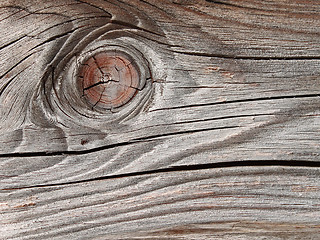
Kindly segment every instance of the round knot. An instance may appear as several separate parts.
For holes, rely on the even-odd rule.
[[[96,107],[104,109],[110,109],[119,107],[127,103],[134,97],[138,90],[139,86],[139,73],[137,68],[132,61],[130,61],[126,55],[120,52],[110,51],[96,53],[85,61],[80,69],[79,76],[80,87],[84,98],[93,108]]]

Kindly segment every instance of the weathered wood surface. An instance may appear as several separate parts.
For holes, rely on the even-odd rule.
[[[0,239],[265,239],[316,239],[320,237],[320,7],[319,1],[286,0],[258,1],[253,0],[161,1],[114,1],[86,0],[24,1],[4,0],[0,5]],[[139,65],[151,72],[144,75],[145,85],[131,101],[119,110],[100,112],[93,107],[86,109],[77,97],[74,85],[75,73],[81,58],[97,46],[127,51],[135,56]]]

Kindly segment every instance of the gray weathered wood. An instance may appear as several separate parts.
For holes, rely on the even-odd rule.
[[[241,238],[302,239],[319,238],[320,215],[319,210],[320,124],[320,4],[316,1],[265,1],[245,0],[169,1],[144,0],[106,1],[95,0],[15,1],[5,0],[0,3],[0,222],[0,237],[7,239],[96,239],[169,238],[176,239]],[[102,45],[108,48],[123,49],[134,55],[137,62],[151,73],[145,75],[146,84],[132,101],[120,110],[100,112],[85,107],[78,99],[74,84],[75,72],[81,60],[89,50]]]
[[[177,238],[182,237],[194,239],[204,239],[209,236],[214,236],[228,239],[237,236],[241,238],[250,237],[260,239],[267,237],[273,239],[303,239],[304,237],[319,236],[320,232],[319,225],[320,204],[319,191],[320,187],[319,174],[319,169],[301,168],[267,167],[259,168],[233,168],[214,171],[208,170],[168,173],[122,178],[52,187],[44,187],[6,191],[0,195],[4,202],[1,206],[2,214],[2,236],[14,239],[87,239],[108,239],[167,237]]]

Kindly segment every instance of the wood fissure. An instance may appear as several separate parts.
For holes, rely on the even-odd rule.
[[[278,166],[291,168],[290,167],[320,168],[320,162],[301,161],[287,160],[289,161],[283,160],[279,161],[273,160],[258,160],[256,161],[252,160],[248,161],[242,160],[244,161],[238,161],[220,162],[207,164],[189,165],[185,165],[173,166],[169,168],[165,168],[145,171],[139,172],[134,172],[115,175],[96,177],[98,178],[79,180],[81,181],[68,182],[39,185],[29,186],[25,186],[17,188],[0,189],[0,191],[6,191],[23,189],[56,187],[75,184],[106,180],[139,176],[156,174],[161,173],[177,172],[181,172],[201,170],[230,168],[243,167],[264,167],[268,166],[273,167]]]
[[[49,152],[20,152],[5,154],[0,154],[0,158],[5,158],[26,157],[35,157],[52,156],[79,155],[85,155],[91,153],[97,152],[108,149],[117,148],[123,146],[135,144],[141,142],[146,142],[156,140],[160,138],[185,134],[198,133],[196,132],[212,131],[224,129],[227,129],[238,128],[238,126],[225,126],[227,127],[219,128],[199,129],[183,131],[184,132],[177,132],[155,135],[153,135],[145,137],[138,138],[127,142],[121,142],[114,144],[110,145],[102,146],[96,148],[84,150],[72,151]]]
[[[176,106],[169,108],[165,108],[153,109],[150,111],[160,111],[167,110],[180,109],[187,108],[202,107],[207,106],[220,105],[238,103],[242,103],[260,101],[267,101],[278,100],[287,99],[306,98],[315,98],[317,101],[320,96],[320,94],[307,94],[306,95],[302,95],[282,96],[276,96],[259,98],[245,99],[241,99],[230,101],[215,102],[213,103],[196,104],[190,105]]]
[[[271,60],[284,61],[297,61],[316,60],[320,60],[320,56],[271,56],[247,56],[227,55],[211,54],[200,52],[189,52],[174,50],[172,50],[172,52],[180,54],[190,55],[193,56],[197,56],[213,58],[231,59],[240,60],[246,60],[265,61]]]

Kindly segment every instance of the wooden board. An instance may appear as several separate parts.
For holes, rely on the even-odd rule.
[[[2,214],[2,237],[10,239],[89,239],[163,239],[167,238],[178,239],[207,239],[213,237],[225,239],[231,238],[276,239],[308,239],[319,235],[319,221],[320,207],[319,190],[319,169],[303,168],[266,167],[254,168],[230,168],[213,170],[181,171],[111,179],[62,186],[21,189],[2,192],[1,197],[4,201],[1,206]]]
[[[316,239],[320,237],[319,189],[320,145],[320,4],[316,1],[287,0],[275,1],[236,0],[206,1],[179,0],[165,1],[148,0],[106,1],[99,0],[37,1],[5,0],[0,3],[0,130],[0,238],[7,239],[170,239]],[[118,108],[104,109],[88,105],[78,91],[79,66],[96,51],[125,52],[139,70],[141,84],[131,101]]]

